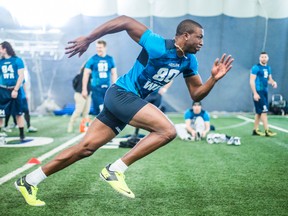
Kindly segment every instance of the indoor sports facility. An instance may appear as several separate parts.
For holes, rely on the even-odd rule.
[[[10,119],[9,126],[11,130],[6,137],[0,137],[0,161],[1,215],[174,215],[288,215],[288,88],[288,0],[107,0],[49,0],[0,0],[0,43],[7,41],[12,45],[17,55],[22,58],[25,64],[25,80],[27,84],[27,95],[31,116],[31,124],[38,129],[37,133],[25,133],[27,142],[21,143],[18,137],[18,130]],[[184,19],[192,19],[201,24],[204,30],[204,45],[196,55],[199,64],[197,69],[204,83],[209,79],[214,61],[224,53],[231,54],[234,60],[232,69],[218,82],[207,96],[201,101],[203,109],[209,112],[211,125],[215,128],[210,133],[227,135],[241,138],[241,145],[233,145],[220,141],[209,143],[205,138],[198,141],[183,139],[178,136],[168,144],[129,167],[126,178],[127,183],[137,196],[133,201],[116,193],[103,183],[99,177],[99,171],[110,161],[114,161],[131,149],[118,147],[136,130],[129,124],[112,140],[98,150],[95,154],[52,176],[42,184],[37,196],[46,200],[46,205],[41,208],[28,206],[13,185],[18,178],[45,164],[66,148],[74,145],[85,136],[86,129],[81,118],[77,120],[75,130],[71,133],[67,133],[67,125],[75,108],[74,93],[72,81],[85,61],[95,54],[95,42],[91,43],[88,49],[81,57],[75,56],[69,59],[65,52],[68,42],[80,36],[89,34],[95,28],[108,21],[122,15],[129,16],[144,24],[154,32],[168,39],[174,39],[177,25]],[[259,54],[264,51],[269,54],[269,65],[278,88],[268,87],[268,127],[278,134],[270,137],[252,136],[255,110],[250,85],[251,67],[259,62]],[[118,77],[128,72],[133,65],[141,50],[141,46],[134,42],[125,31],[109,34],[101,38],[107,42],[107,53],[115,59]],[[190,96],[182,73],[173,80],[172,85],[162,97],[161,109],[175,125],[184,124],[184,112],[191,107],[193,101]],[[144,129],[140,129],[140,139],[149,134]],[[95,117],[91,106],[89,124]],[[263,131],[263,123],[259,126]]]

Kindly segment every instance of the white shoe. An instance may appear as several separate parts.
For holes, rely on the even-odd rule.
[[[30,126],[27,130],[27,132],[31,132],[31,133],[39,131],[38,130],[38,129],[32,126]]]
[[[240,137],[234,137],[234,145],[241,145]]]
[[[7,137],[7,134],[4,132],[0,132],[0,137]]]
[[[5,137],[0,137],[0,145],[5,145],[6,143]]]
[[[11,129],[7,127],[3,127],[2,130],[3,131],[9,133],[13,132],[12,131]]]
[[[228,145],[237,145],[237,146],[241,145],[240,137],[231,137],[227,142]]]

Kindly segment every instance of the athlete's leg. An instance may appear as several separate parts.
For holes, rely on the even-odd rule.
[[[75,105],[75,109],[72,115],[68,124],[67,133],[68,131],[68,133],[73,131],[73,127],[76,120],[81,114],[82,113],[85,106],[86,101],[80,93],[76,92],[74,94]]]
[[[268,130],[268,124],[267,113],[262,113],[260,117],[261,120],[263,124],[264,129],[267,130]]]
[[[65,150],[59,154],[51,161],[42,167],[42,169],[46,176],[48,176],[66,167],[83,158],[90,156],[99,148],[108,142],[116,136],[112,129],[97,119],[95,119],[89,127],[87,132],[83,139],[77,144]]]
[[[136,146],[134,147],[126,154],[121,158],[124,163],[128,166],[159,148],[163,146],[172,140],[176,137],[176,131],[174,126],[168,118],[157,108],[153,105],[148,103],[148,104],[138,111],[132,119],[129,124],[135,127],[142,128],[151,132],[149,134],[138,142]]]
[[[90,109],[91,105],[91,95],[88,95],[85,102],[82,114],[83,119],[84,118],[88,118],[89,116]]]
[[[261,114],[257,114],[256,112],[254,119],[254,130],[258,129],[259,127],[260,120]]]

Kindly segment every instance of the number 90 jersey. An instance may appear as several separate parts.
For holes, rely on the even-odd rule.
[[[171,81],[181,73],[183,73],[184,78],[198,74],[198,63],[195,54],[188,54],[187,58],[183,57],[178,57],[176,48],[174,44],[176,42],[173,40],[166,40],[160,36],[156,34],[151,32],[150,30],[146,30],[140,39],[139,43],[143,48],[131,70],[119,78],[116,83],[119,86],[127,90],[136,94],[142,98],[144,98],[152,92],[157,90]]]

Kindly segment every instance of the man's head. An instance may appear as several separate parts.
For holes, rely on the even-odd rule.
[[[182,48],[185,53],[195,53],[199,51],[203,45],[203,41],[204,33],[203,27],[198,23],[192,20],[188,19],[186,19],[179,23],[178,27],[177,25],[175,40],[176,44]]]
[[[266,66],[268,62],[269,58],[268,54],[265,52],[261,52],[259,57],[259,61],[261,65]]]
[[[16,56],[16,55],[10,43],[6,41],[5,41],[1,43],[0,46],[0,56],[4,58],[6,58],[12,56]]]
[[[96,50],[98,55],[102,57],[104,57],[106,54],[106,42],[103,40],[98,40],[96,43]]]
[[[199,114],[201,112],[202,108],[201,102],[196,102],[194,101],[192,105],[193,112],[196,114]]]

